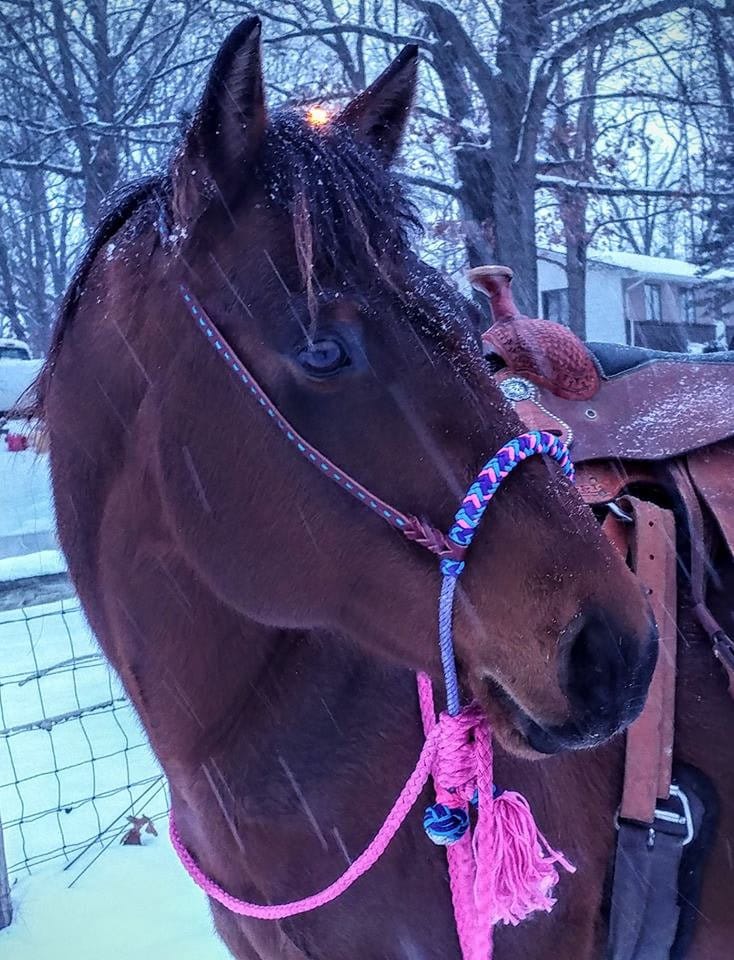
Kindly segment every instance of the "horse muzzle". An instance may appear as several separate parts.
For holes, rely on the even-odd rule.
[[[570,707],[569,719],[561,724],[546,727],[529,717],[519,718],[518,726],[533,750],[543,754],[552,754],[571,749],[581,749],[596,746],[623,730],[638,717],[644,706],[648,689],[655,667],[658,651],[657,632],[652,622],[646,638],[626,636],[606,617],[591,615],[565,644],[560,669],[560,681]]]

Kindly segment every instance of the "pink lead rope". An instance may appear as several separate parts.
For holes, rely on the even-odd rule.
[[[256,904],[232,896],[203,872],[183,843],[171,813],[169,828],[171,843],[188,874],[205,893],[235,914],[265,920],[277,920],[308,912],[335,900],[378,861],[419,798],[429,776],[433,776],[438,802],[461,803],[465,809],[477,802],[476,828],[447,848],[452,896],[458,936],[464,960],[487,960],[491,955],[491,929],[496,922],[517,924],[534,910],[550,911],[555,903],[551,892],[558,880],[556,864],[573,873],[575,868],[558,852],[553,850],[536,826],[527,802],[516,792],[504,792],[493,798],[491,733],[478,705],[468,706],[457,717],[444,713],[436,720],[431,681],[425,674],[417,675],[421,713],[426,740],[414,770],[373,840],[338,879],[315,895],[287,903],[271,905]]]

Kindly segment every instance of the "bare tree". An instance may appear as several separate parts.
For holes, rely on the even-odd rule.
[[[428,225],[425,252],[446,270],[458,272],[465,262],[501,261],[515,267],[518,298],[525,311],[537,310],[536,268],[538,243],[564,250],[574,328],[583,333],[586,258],[590,244],[613,244],[642,252],[698,250],[704,233],[721,248],[731,204],[729,126],[720,121],[732,98],[731,0],[451,0],[273,0],[267,4],[237,0],[146,0],[134,6],[123,0],[0,0],[0,323],[43,349],[54,306],[81,246],[114,185],[161,165],[180,126],[180,113],[226,30],[246,13],[259,12],[269,23],[265,36],[271,102],[344,101],[373,77],[404,42],[418,43],[425,61],[422,90],[401,168]]]
[[[0,22],[0,191],[4,206],[0,229],[0,273],[7,326],[25,332],[36,349],[43,348],[55,302],[66,283],[70,266],[86,236],[99,217],[104,199],[122,179],[137,174],[146,157],[167,147],[176,125],[171,102],[180,98],[187,75],[185,68],[197,45],[181,45],[184,33],[195,17],[205,12],[189,0],[162,3],[150,0],[135,8],[108,0],[13,0],[2,0]]]
[[[709,172],[712,200],[706,211],[708,218],[707,228],[701,246],[701,256],[708,264],[717,268],[734,268],[734,198],[729,191],[734,181],[734,25],[731,19],[725,21],[714,19],[711,25],[711,58],[719,94],[721,111],[720,133]]]
[[[500,260],[516,268],[519,303],[527,310],[536,310],[536,189],[561,190],[567,216],[579,216],[572,193],[599,197],[606,184],[587,182],[590,157],[548,157],[541,154],[555,85],[568,66],[578,67],[578,58],[629,39],[630,32],[640,25],[661,23],[661,19],[685,8],[712,23],[719,21],[724,12],[720,4],[706,0],[629,0],[625,3],[542,0],[497,0],[480,4],[431,0],[395,0],[390,18],[379,4],[360,3],[355,17],[339,18],[330,2],[314,0],[310,3],[281,3],[258,9],[280,28],[280,42],[291,43],[315,39],[326,45],[346,68],[350,61],[345,52],[344,37],[361,44],[362,60],[365,43],[399,44],[410,40],[422,46],[437,84],[436,111],[445,113],[453,171],[439,188],[453,190],[463,223],[469,262]],[[589,103],[581,109],[580,129],[592,123],[593,111]],[[639,195],[664,199],[646,186]],[[616,187],[617,195],[629,195],[631,186]],[[593,93],[586,91],[586,100],[594,100]],[[345,71],[348,79],[354,74],[351,67]]]

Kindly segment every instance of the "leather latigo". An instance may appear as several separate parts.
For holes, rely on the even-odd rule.
[[[634,517],[635,535],[631,540],[632,549],[631,564],[647,591],[658,630],[660,647],[656,667],[649,690],[646,708],[628,730],[623,794],[620,812],[620,817],[645,823],[653,822],[658,798],[668,798],[672,774],[677,631],[675,519],[672,512],[651,503],[631,497],[624,497],[621,505]]]

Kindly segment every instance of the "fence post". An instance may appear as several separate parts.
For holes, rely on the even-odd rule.
[[[12,919],[12,907],[10,895],[10,886],[5,853],[3,837],[2,821],[0,818],[0,930],[10,926]]]

